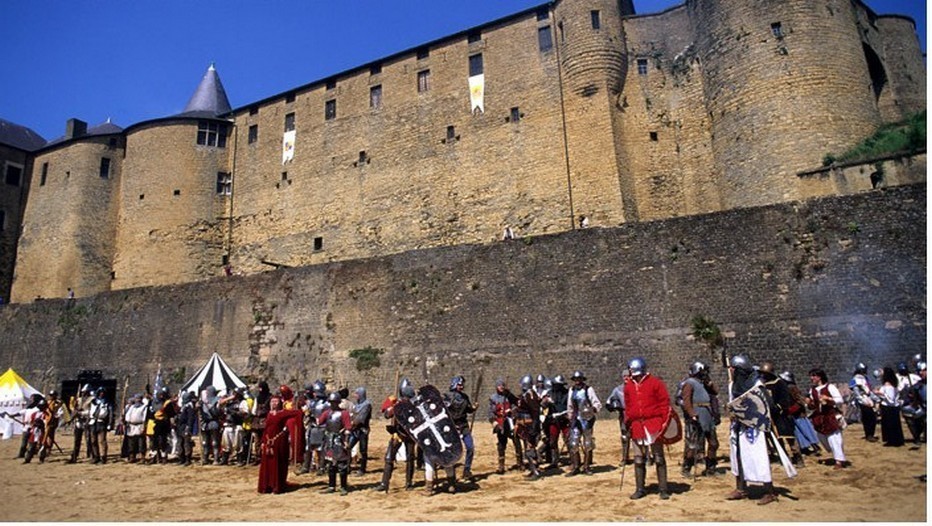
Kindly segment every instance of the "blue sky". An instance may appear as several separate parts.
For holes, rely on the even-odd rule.
[[[0,17],[4,22],[0,43],[6,65],[0,88],[0,117],[31,128],[48,140],[62,136],[67,118],[75,117],[96,125],[110,118],[120,127],[181,112],[210,63],[215,63],[233,106],[238,107],[394,53],[541,4],[546,0],[261,0],[66,0],[0,0]],[[926,3],[921,0],[865,0],[877,13],[909,14],[917,23],[924,50],[926,35]],[[683,2],[675,0],[634,0],[637,13],[655,12]]]

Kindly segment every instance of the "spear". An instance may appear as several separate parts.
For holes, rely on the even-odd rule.
[[[479,376],[478,376],[475,389],[474,391],[473,404],[478,404],[478,398],[484,374],[484,368],[480,368]],[[476,411],[474,410],[470,418],[469,428],[470,432],[472,431],[475,419]]]

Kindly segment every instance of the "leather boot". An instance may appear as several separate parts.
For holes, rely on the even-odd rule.
[[[456,479],[455,474],[448,477],[449,485],[447,489],[448,493],[456,493],[457,488],[456,487]]]
[[[426,480],[425,483],[425,487],[424,492],[425,496],[432,496],[433,494],[433,480]]]
[[[579,474],[580,464],[580,456],[578,452],[579,451],[571,453],[571,470],[565,476],[573,476]]]
[[[646,496],[645,484],[646,474],[646,464],[641,464],[635,463],[634,466],[636,490],[630,497],[631,500],[637,500]]]
[[[405,482],[405,490],[410,490],[414,489],[413,480],[415,468],[415,463],[413,459],[407,462],[406,461]]]
[[[717,464],[716,460],[708,458],[705,461],[705,469],[703,472],[703,476],[715,476],[719,474],[716,472]]]
[[[685,479],[689,479],[693,478],[692,470],[694,463],[694,459],[685,459],[682,466],[681,470],[681,474]]]
[[[660,499],[665,500],[670,499],[670,494],[668,490],[667,475],[667,468],[665,463],[659,463],[655,466],[657,467],[657,472],[659,491],[659,495]]]
[[[496,472],[497,474],[501,475],[505,473],[505,457],[503,456],[499,456],[498,461],[498,468]]]
[[[582,472],[587,475],[591,475],[592,473],[591,466],[593,454],[592,450],[584,453],[583,458],[583,463]]]
[[[389,485],[393,470],[393,462],[387,461],[383,471],[382,479],[379,485],[374,488],[378,491],[383,491],[387,493],[389,489]]]

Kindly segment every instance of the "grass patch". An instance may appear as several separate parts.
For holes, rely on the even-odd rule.
[[[823,159],[823,165],[827,166],[839,162],[855,162],[880,157],[894,153],[913,154],[926,147],[926,111],[924,110],[902,121],[885,125],[881,127],[872,135],[853,148],[840,155],[826,154]]]

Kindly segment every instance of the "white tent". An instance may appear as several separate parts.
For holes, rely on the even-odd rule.
[[[217,389],[218,393],[228,393],[238,387],[246,387],[246,385],[236,374],[223,360],[217,353],[214,353],[208,361],[192,378],[188,380],[180,390],[179,396],[186,392],[193,392],[196,396],[200,396],[201,391],[212,385]]]
[[[20,419],[21,415],[33,394],[41,394],[11,368],[0,377],[0,436],[4,439],[8,439],[15,435],[22,433],[22,425],[13,419]]]

